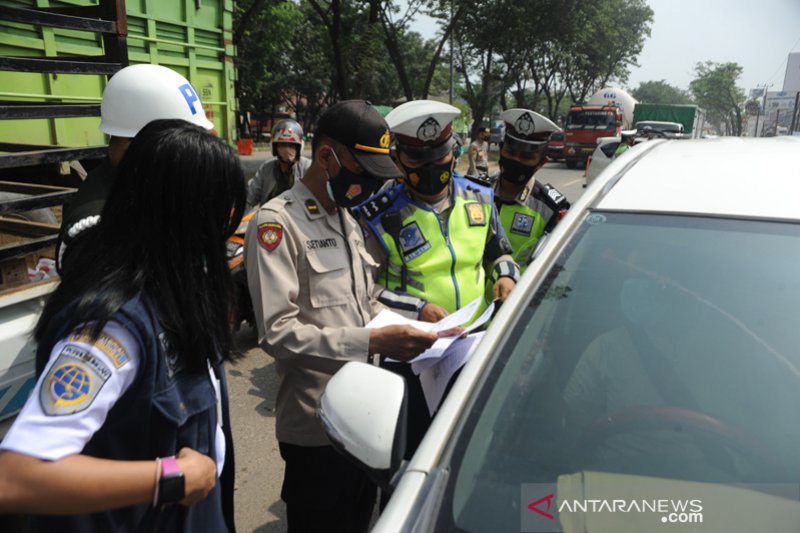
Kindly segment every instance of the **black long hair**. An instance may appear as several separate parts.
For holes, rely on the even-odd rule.
[[[86,238],[92,239],[61,273],[61,282],[47,302],[34,332],[35,340],[49,348],[58,339],[46,337],[56,331],[70,331],[80,324],[94,322],[93,332],[96,337],[113,314],[135,295],[143,292],[154,305],[172,346],[188,368],[204,368],[207,360],[232,357],[232,336],[230,314],[234,293],[225,255],[225,240],[234,232],[240,221],[245,207],[245,182],[237,156],[223,141],[201,128],[181,120],[158,120],[150,123],[137,134],[120,163],[98,225]],[[70,311],[64,324],[50,324],[58,313],[69,306]]]

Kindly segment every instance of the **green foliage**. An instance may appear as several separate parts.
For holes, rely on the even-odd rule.
[[[611,81],[624,82],[650,31],[653,13],[643,0],[453,0],[244,0],[237,5],[234,36],[237,41],[239,78],[237,88],[241,109],[268,115],[275,110],[294,110],[312,125],[321,108],[333,100],[358,97],[382,104],[431,95],[446,96],[450,88],[449,60],[451,53],[457,76],[454,82],[456,94],[465,101],[477,123],[488,121],[500,108],[511,105],[536,109],[557,120],[571,102],[580,100]],[[428,40],[412,30],[413,17],[420,12],[440,21],[440,34]]]
[[[716,126],[718,130],[730,135],[740,136],[742,132],[742,112],[746,98],[744,91],[736,86],[737,82],[742,73],[742,67],[735,63],[716,63],[708,61],[704,63],[698,63],[695,68],[697,77],[690,84],[690,90],[694,97],[696,104],[707,111],[707,118],[710,123]]]
[[[632,96],[640,102],[645,103],[672,104],[693,104],[691,96],[686,91],[668,84],[664,79],[657,81],[649,81],[640,83],[639,87],[632,91]]]

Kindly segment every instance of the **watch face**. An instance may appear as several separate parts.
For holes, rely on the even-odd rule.
[[[185,495],[185,482],[183,473],[162,476],[159,483],[159,503],[163,504],[176,503],[184,499]]]

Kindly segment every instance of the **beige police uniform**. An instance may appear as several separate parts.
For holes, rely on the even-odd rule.
[[[281,381],[277,401],[276,435],[279,442],[305,446],[319,446],[330,444],[316,416],[318,400],[331,376],[347,361],[368,361],[369,331],[363,327],[384,307],[375,299],[381,288],[374,286],[370,273],[377,265],[365,248],[362,230],[346,209],[339,208],[332,214],[327,213],[302,181],[297,181],[292,188],[263,205],[248,228],[245,247],[246,270],[256,318],[260,346],[276,360],[276,369]]]

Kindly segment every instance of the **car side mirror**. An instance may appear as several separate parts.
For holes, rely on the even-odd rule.
[[[345,456],[354,461],[384,490],[390,490],[392,477],[400,467],[405,452],[406,442],[407,397],[405,380],[400,376],[386,370],[361,362],[349,362],[342,367],[329,381],[319,402],[317,412],[324,429],[334,448]]]

